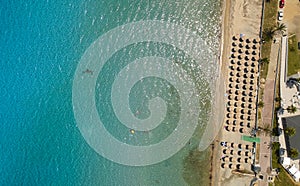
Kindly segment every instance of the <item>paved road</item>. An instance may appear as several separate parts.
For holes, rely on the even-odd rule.
[[[263,98],[264,106],[262,112],[262,122],[260,126],[263,128],[271,128],[272,124],[272,119],[274,99],[274,92],[275,86],[276,72],[278,57],[280,46],[280,42],[275,42],[277,43],[272,43],[271,49],[270,60],[268,70],[267,78],[265,82],[264,94]],[[268,184],[267,179],[270,172],[271,165],[270,160],[271,152],[270,148],[271,138],[269,133],[266,133],[262,132],[260,136],[261,140],[260,147],[260,154],[259,161],[261,168],[261,172],[264,176],[264,181],[263,179],[260,183],[261,186],[267,186]]]

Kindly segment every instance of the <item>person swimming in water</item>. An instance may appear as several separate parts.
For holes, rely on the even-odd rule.
[[[87,70],[83,71],[83,73],[88,73],[92,75],[93,75],[93,71],[89,69],[85,69]]]

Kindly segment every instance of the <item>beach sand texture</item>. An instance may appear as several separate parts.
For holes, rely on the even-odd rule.
[[[221,52],[222,57],[221,60],[221,64],[222,74],[225,80],[228,80],[228,69],[232,38],[232,36],[236,35],[245,34],[245,38],[258,38],[261,24],[262,0],[252,0],[251,2],[248,0],[226,0],[223,5],[222,42],[223,44]],[[220,169],[221,162],[220,158],[222,155],[222,150],[223,150],[220,146],[220,141],[226,140],[230,140],[234,142],[239,142],[240,135],[232,135],[235,133],[229,133],[222,129],[221,129],[213,145],[214,146],[213,150],[212,173],[211,185],[236,186],[249,185],[253,177],[251,176],[242,176],[234,174],[228,169]]]
[[[290,34],[294,34],[295,33],[299,41],[300,39],[300,1],[298,0],[287,0],[284,9],[284,18],[283,22],[287,25],[288,29],[288,31]]]

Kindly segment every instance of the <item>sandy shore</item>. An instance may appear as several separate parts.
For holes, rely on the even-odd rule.
[[[292,34],[294,34],[295,33],[299,41],[300,39],[300,1],[296,0],[289,0],[286,4],[284,10],[284,20],[283,22],[287,25],[289,33]]]
[[[229,50],[230,52],[229,42],[230,34],[229,36],[230,25],[231,25],[229,20],[230,14],[230,10],[231,4],[230,0],[225,0],[222,5],[223,9],[222,17],[222,32],[221,43],[220,57],[221,55],[220,62],[221,76],[223,76],[225,80],[227,77],[227,69],[226,69],[228,56]],[[218,172],[220,161],[218,161],[218,157],[220,157],[220,149],[217,148],[218,143],[222,137],[222,129],[221,129],[218,134],[212,146],[211,167],[211,185],[217,185],[218,181],[216,181],[220,179],[219,170]]]
[[[258,38],[260,29],[262,4],[261,0],[252,0],[251,2],[247,0],[223,0],[222,27],[222,31],[220,61],[221,76],[225,79],[225,84],[228,78],[228,66],[231,47],[231,39],[233,35],[238,35],[242,33],[246,35],[246,37],[253,37]],[[221,153],[220,142],[228,133],[224,133],[224,129],[221,129],[218,134],[212,145],[211,172],[211,185],[235,185],[239,186],[247,184],[248,185],[250,184],[249,180],[252,180],[248,177],[242,178],[241,177],[234,179],[235,176],[230,175],[232,179],[224,180],[224,175],[222,175],[226,173],[221,173],[220,162]],[[218,99],[224,99],[225,90],[223,94],[218,95],[223,97]],[[223,114],[225,115],[225,111]]]

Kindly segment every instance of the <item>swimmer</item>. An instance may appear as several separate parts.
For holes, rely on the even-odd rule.
[[[83,73],[88,73],[92,75],[93,75],[93,71],[88,69],[87,68],[84,72],[83,70]]]

